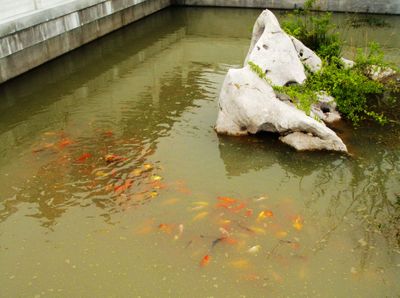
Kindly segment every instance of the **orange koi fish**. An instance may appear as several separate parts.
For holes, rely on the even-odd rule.
[[[184,181],[180,180],[179,180],[174,183],[176,184],[175,188],[178,192],[188,195],[190,195],[192,192],[186,185]]]
[[[58,147],[62,149],[66,147],[67,146],[68,146],[73,143],[70,139],[66,138],[63,139],[58,142]]]
[[[219,196],[217,199],[222,202],[230,204],[233,204],[237,202],[237,200],[236,199],[227,197]]]
[[[200,264],[200,266],[203,267],[208,265],[211,260],[211,256],[210,255],[206,255],[201,259]]]
[[[221,202],[217,204],[216,207],[224,208],[229,209],[231,207],[231,203]]]
[[[90,153],[85,153],[83,154],[75,161],[80,162],[84,162],[84,161],[92,156]]]
[[[240,203],[240,204],[234,207],[230,208],[230,211],[238,213],[236,212],[238,212],[247,206],[243,203]]]
[[[172,226],[169,224],[162,224],[164,223],[161,224],[157,227],[162,231],[168,234],[171,234],[172,230]]]
[[[133,180],[131,179],[127,179],[122,185],[116,186],[114,188],[114,192],[121,192],[125,191],[130,187],[132,186],[133,182]]]
[[[226,237],[225,237],[221,240],[225,243],[230,245],[234,245],[238,243],[238,242],[239,241],[234,238],[228,236]]]
[[[113,133],[110,129],[109,131],[105,131],[104,134],[104,135],[108,137],[112,137],[113,135]]]
[[[247,218],[248,217],[251,217],[253,214],[253,210],[251,209],[247,209],[245,214]]]

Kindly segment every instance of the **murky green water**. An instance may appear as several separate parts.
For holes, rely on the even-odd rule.
[[[250,31],[259,10],[173,8],[160,12],[33,71],[0,87],[0,297],[270,297],[396,297],[400,292],[398,278],[400,271],[399,227],[400,205],[400,127],[395,123],[382,128],[370,124],[354,129],[344,124],[337,128],[353,153],[352,157],[329,153],[297,153],[269,136],[238,138],[218,137],[212,129],[217,115],[217,97],[227,68],[240,66],[248,49]],[[361,27],[348,32],[348,54],[354,44],[363,46],[362,31],[382,42],[393,62],[400,62],[399,17],[386,17],[391,27],[368,29]],[[338,15],[338,22],[343,24],[345,15]]]

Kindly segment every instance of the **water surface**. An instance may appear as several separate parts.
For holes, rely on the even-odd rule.
[[[354,128],[344,122],[335,128],[354,154],[350,157],[328,152],[299,153],[280,143],[273,135],[237,138],[217,136],[213,129],[217,114],[217,100],[220,87],[228,68],[241,66],[248,49],[251,28],[260,10],[195,8],[169,8],[103,38],[0,86],[0,296],[5,297],[167,297],[394,297],[400,292],[398,278],[400,271],[399,229],[400,203],[400,128],[397,122],[382,128],[370,123]],[[365,47],[362,31],[381,42],[391,61],[399,63],[399,17],[385,17],[390,26],[379,28],[358,27],[342,34],[348,40],[347,54],[352,54],[354,45]],[[345,15],[336,15],[337,22],[342,25]]]

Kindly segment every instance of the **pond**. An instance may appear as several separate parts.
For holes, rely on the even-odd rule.
[[[186,297],[392,297],[400,292],[398,277],[400,273],[400,126],[398,121],[383,127],[368,123],[355,128],[343,122],[335,128],[351,150],[352,156],[326,152],[296,152],[269,135],[236,138],[217,136],[213,129],[216,120],[219,89],[228,69],[241,66],[249,46],[251,28],[261,10],[198,8],[169,8],[111,34],[0,86],[0,297]],[[400,17],[384,16],[387,26],[370,28],[367,24],[341,31],[347,42],[346,53],[350,55],[356,46],[364,46],[369,39],[383,42],[383,48],[391,61],[400,64]],[[344,26],[347,15],[334,15],[336,22]]]

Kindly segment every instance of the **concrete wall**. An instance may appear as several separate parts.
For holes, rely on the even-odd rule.
[[[21,15],[0,22],[0,83],[14,77],[91,41],[128,24],[171,5],[171,0],[78,0],[51,8],[44,9]]]
[[[13,0],[0,0],[0,83],[4,82],[29,70],[119,28],[173,4],[180,5],[246,7],[291,9],[302,6],[304,0]],[[319,0],[318,6],[323,10],[370,12],[400,14],[400,0]]]

